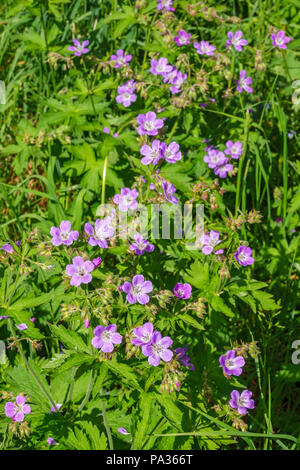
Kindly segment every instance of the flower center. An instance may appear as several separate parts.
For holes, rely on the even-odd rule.
[[[152,346],[152,349],[155,355],[159,355],[163,352],[165,348],[160,343],[156,343],[156,344]]]
[[[80,276],[84,276],[86,273],[85,267],[83,266],[81,266],[77,268],[77,275]]]
[[[235,363],[233,359],[229,359],[225,361],[225,364],[226,368],[230,370],[235,368]]]
[[[142,292],[142,287],[139,285],[135,285],[137,286],[133,286],[133,289],[132,287],[131,292],[134,297],[138,297]]]
[[[101,337],[102,341],[107,342],[111,342],[112,338],[112,334],[114,334],[110,331],[105,330],[102,334]]]
[[[149,131],[153,130],[155,128],[155,124],[154,121],[146,121],[144,125],[144,128]]]
[[[238,256],[238,257],[240,260],[241,261],[246,261],[247,257],[244,253],[240,253]]]
[[[142,340],[144,343],[148,343],[151,339],[152,335],[150,333],[146,333],[142,336]]]
[[[62,240],[67,240],[69,237],[69,232],[65,231],[61,231],[60,234],[61,241]]]

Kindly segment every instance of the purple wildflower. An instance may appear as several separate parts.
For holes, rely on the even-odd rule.
[[[122,291],[126,293],[126,299],[130,304],[134,304],[137,302],[143,305],[149,302],[149,298],[148,293],[152,292],[153,286],[151,281],[145,281],[143,275],[135,275],[132,280],[132,283],[126,281],[122,286]]]
[[[151,340],[151,344],[144,348],[143,353],[148,359],[149,364],[157,367],[160,363],[161,359],[166,362],[170,362],[173,356],[173,352],[168,348],[172,345],[173,341],[170,337],[162,337],[161,332],[155,331]]]
[[[97,267],[102,263],[102,259],[101,257],[97,257],[96,259],[95,257],[92,261],[95,267]]]
[[[52,437],[48,437],[50,438],[47,438],[47,443],[52,446],[53,445],[57,445],[57,443]]]
[[[241,142],[239,141],[233,142],[230,140],[226,142],[226,148],[224,152],[224,153],[231,156],[231,158],[236,159],[238,159],[243,153],[243,146]]]
[[[16,325],[16,327],[17,329],[21,331],[22,331],[28,328],[27,324],[26,323],[22,323],[18,325]]]
[[[157,60],[158,59],[152,59],[150,63],[151,66],[150,71],[153,75],[163,75],[163,74],[171,72],[173,68],[173,66],[168,63],[168,59],[164,58],[165,57],[161,57]]]
[[[4,319],[10,318],[8,317],[10,316],[2,315],[4,316],[0,316],[0,321]]]
[[[235,33],[231,32],[231,31],[227,33],[228,38],[229,38],[226,43],[226,45],[227,47],[232,46],[234,46],[235,50],[240,51],[238,52],[242,51],[242,47],[247,45],[247,40],[243,38],[242,37],[243,33],[239,30]]]
[[[279,224],[283,222],[283,219],[281,218],[276,218],[275,221],[276,225],[279,226]]]
[[[13,247],[9,244],[8,243],[3,245],[2,246],[0,249],[8,253],[12,254],[14,251]]]
[[[142,351],[144,355],[145,355],[144,351],[147,346],[151,344],[152,339],[154,332],[154,328],[152,322],[148,322],[143,325],[143,326],[135,328],[133,331],[133,333],[135,337],[131,341],[132,344],[136,346],[142,346]]]
[[[247,413],[247,409],[254,409],[255,405],[254,401],[255,400],[251,399],[252,393],[251,391],[245,390],[240,394],[237,390],[233,390],[231,393],[231,399],[229,403],[232,408],[237,408],[238,413],[242,415],[246,415]]]
[[[224,153],[218,150],[213,148],[209,148],[207,152],[207,155],[204,155],[204,162],[208,164],[208,167],[213,169],[225,163],[230,160],[226,157],[225,157]]]
[[[51,406],[49,414],[50,413],[52,413],[58,411],[62,406],[62,404],[55,404],[56,408],[56,410],[54,406]]]
[[[225,355],[220,356],[219,360],[220,364],[223,368],[223,370],[225,374],[230,376],[231,375],[238,376],[242,374],[242,368],[245,364],[245,359],[241,356],[236,356],[236,351],[234,350],[228,350]]]
[[[123,85],[118,88],[118,97],[117,95],[116,100],[119,104],[123,104],[125,108],[126,107],[129,107],[131,104],[132,103],[136,101],[137,97],[130,88],[129,88],[125,85]]]
[[[175,353],[176,359],[180,361],[183,365],[189,368],[191,369],[189,370],[193,370],[195,369],[194,365],[190,362],[190,358],[186,353],[188,345],[187,345],[183,348],[177,348],[175,351]]]
[[[176,297],[183,299],[188,299],[191,297],[192,289],[191,285],[189,283],[185,283],[183,284],[177,283],[174,288],[173,291]]]
[[[119,429],[118,427],[118,432],[124,435],[126,435],[130,434],[125,428],[121,427]]]
[[[169,80],[172,84],[172,86],[170,86],[170,90],[172,94],[175,94],[181,92],[181,86],[184,84],[187,77],[187,74],[183,74],[182,72],[178,71],[175,77],[171,80]]]
[[[154,136],[158,134],[158,129],[162,128],[164,124],[164,123],[163,119],[156,119],[156,113],[151,111],[150,111],[145,114],[139,114],[137,118],[137,121],[140,125],[137,129],[138,134],[141,135],[145,135],[145,134]]]
[[[16,397],[16,403],[11,402],[7,402],[5,405],[5,415],[8,417],[13,419],[13,421],[21,422],[24,421],[24,415],[31,413],[31,408],[30,406],[25,404],[26,401],[24,396],[20,395]]]
[[[73,258],[73,264],[66,265],[66,274],[71,277],[70,285],[77,287],[82,283],[87,284],[92,280],[92,275],[89,273],[94,270],[95,266],[91,261],[85,261],[81,256],[77,256]]]
[[[131,244],[129,247],[130,250],[136,252],[134,253],[138,255],[142,255],[146,252],[152,252],[154,249],[154,245],[149,243],[149,241],[144,239],[143,238],[141,234],[136,234],[134,237],[135,243]]]
[[[72,231],[71,228],[71,222],[69,221],[62,221],[60,224],[59,228],[52,226],[50,230],[50,235],[54,238],[52,238],[51,242],[54,246],[58,246],[62,244],[66,245],[70,245],[75,241],[76,241],[79,235],[79,231]]]
[[[178,203],[178,199],[174,194],[176,191],[176,189],[172,183],[168,183],[167,181],[163,181],[162,186],[164,194],[167,200],[171,203],[177,205]]]
[[[175,163],[181,159],[182,158],[182,154],[179,150],[179,146],[174,140],[171,144],[167,145],[166,143],[162,143],[162,152],[163,156],[167,162],[171,163]]]
[[[154,140],[152,143],[152,147],[146,144],[141,147],[140,152],[144,157],[140,160],[143,165],[147,165],[151,164],[156,165],[163,155],[162,154],[162,143],[158,140]]]
[[[291,38],[287,36],[285,36],[285,32],[284,31],[280,31],[276,34],[271,34],[272,45],[281,49],[285,49],[287,48],[287,44],[291,41]]]
[[[112,55],[110,58],[111,61],[114,61],[113,67],[115,68],[119,68],[124,66],[128,66],[129,62],[132,60],[132,56],[130,54],[124,55],[124,51],[122,49],[118,49],[116,53],[116,55]]]
[[[173,3],[173,0],[157,0],[158,3],[157,10],[161,10],[165,9],[167,11],[175,11],[175,8],[172,7]]]
[[[84,326],[86,329],[89,328],[90,324],[90,320],[89,319],[85,319],[84,322]]]
[[[82,42],[82,44],[80,43],[78,39],[73,39],[73,44],[75,45],[68,47],[68,50],[74,52],[75,57],[76,56],[80,56],[89,52],[89,50],[86,46],[90,45],[89,44],[89,40],[86,40]]]
[[[220,233],[212,230],[206,234],[205,234],[200,238],[200,242],[202,247],[201,250],[203,254],[208,255],[212,253],[217,245],[221,243],[222,240],[218,239],[220,238]]]
[[[122,336],[116,332],[118,326],[114,324],[111,324],[105,327],[100,325],[94,329],[94,337],[92,340],[92,345],[96,348],[101,349],[103,353],[108,353],[112,352],[114,348],[114,344],[120,344],[122,341]]]
[[[216,50],[216,47],[210,44],[206,41],[201,41],[200,43],[196,42],[195,41],[194,46],[198,54],[203,55],[210,56],[214,55],[214,51]]]
[[[239,247],[237,251],[234,255],[236,260],[239,264],[243,266],[252,265],[254,262],[255,261],[253,257],[252,256],[252,250],[251,248],[244,245],[243,245]]]
[[[127,212],[129,209],[136,210],[138,206],[138,201],[137,203],[136,199],[138,196],[138,191],[135,189],[126,188],[122,188],[120,194],[116,194],[113,198],[114,203],[118,204],[119,206],[119,210],[122,212]]]
[[[249,86],[252,84],[252,80],[251,77],[246,77],[246,72],[247,71],[243,70],[240,72],[240,76],[239,80],[236,80],[237,86],[237,91],[240,93],[244,90],[249,93],[252,93],[253,91],[252,87]]]
[[[178,37],[177,35],[174,39],[177,45],[179,46],[186,45],[190,43],[190,40],[191,34],[184,31],[185,30],[180,30],[178,33]]]
[[[226,174],[229,173],[233,171],[233,169],[234,169],[232,164],[228,163],[229,159],[227,158],[225,163],[216,167],[214,170],[215,175],[219,176],[220,178],[224,178],[228,175]]]
[[[102,248],[107,248],[108,244],[106,239],[108,239],[114,236],[115,230],[112,225],[113,219],[108,216],[103,219],[97,219],[95,223],[94,228],[90,223],[86,223],[84,229],[86,234],[89,235],[88,242],[92,246],[98,246]]]
[[[178,70],[176,67],[172,67],[172,70],[169,72],[164,73],[162,74],[164,78],[163,82],[166,83],[172,83],[176,78],[179,71]]]
[[[109,128],[105,126],[103,129],[103,132],[107,134],[110,134],[110,129]]]

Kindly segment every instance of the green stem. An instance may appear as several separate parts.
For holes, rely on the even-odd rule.
[[[104,424],[107,434],[109,445],[110,450],[114,450],[112,437],[109,425],[107,418],[104,401],[102,399],[101,402],[102,413]],[[103,390],[101,387],[100,393],[102,396]]]
[[[242,177],[242,173],[243,165],[247,150],[248,138],[250,123],[250,114],[248,110],[246,112],[246,116],[244,130],[243,154],[240,159],[238,171],[237,188],[236,195],[235,212],[235,216],[237,216],[240,200],[240,196]]]
[[[104,162],[102,177],[102,186],[101,201],[102,206],[105,202],[105,194],[106,178],[107,168],[108,160],[108,156],[106,156]]]

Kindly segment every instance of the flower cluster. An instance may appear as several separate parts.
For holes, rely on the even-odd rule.
[[[135,328],[133,331],[135,337],[130,341],[134,345],[140,347],[144,356],[148,357],[148,361],[150,365],[157,366],[160,364],[161,360],[165,362],[169,362],[173,357],[173,352],[169,349],[173,342],[173,340],[169,337],[163,337],[159,331],[155,330],[152,323],[148,322],[143,325],[143,326]]]
[[[164,83],[170,84],[170,90],[172,94],[176,94],[181,92],[181,88],[184,84],[187,78],[187,74],[184,74],[175,67],[169,64],[167,59],[163,57],[158,58],[160,59],[152,59],[151,63],[150,72],[154,75],[161,75],[164,79]]]
[[[208,153],[204,155],[204,162],[207,163],[209,168],[214,169],[214,173],[221,178],[226,178],[227,174],[233,172],[234,168],[232,164],[229,162],[229,156],[236,161],[243,153],[243,144],[239,141],[234,142],[230,140],[226,142],[226,147],[224,151],[221,151],[211,146],[206,147],[205,150]],[[225,156],[228,155],[228,157]]]

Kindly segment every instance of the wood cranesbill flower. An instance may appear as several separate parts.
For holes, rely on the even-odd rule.
[[[224,153],[231,156],[231,158],[235,159],[239,159],[239,158],[243,153],[243,146],[241,142],[239,141],[234,142],[230,140],[226,142],[226,148],[224,151]]]
[[[252,256],[252,250],[251,248],[244,245],[243,245],[238,248],[238,249],[234,254],[234,256],[236,260],[239,264],[243,266],[252,265],[254,262],[255,261],[253,257]]]
[[[163,74],[171,72],[173,68],[173,66],[168,63],[168,59],[161,56],[158,60],[154,58],[154,59],[151,60],[150,64],[151,66],[149,71],[154,75],[163,75]]]
[[[163,143],[156,139],[155,139],[150,146],[146,144],[141,147],[140,152],[143,157],[140,162],[144,165],[148,165],[151,164],[156,165],[161,158],[163,158],[162,147]]]
[[[182,153],[178,150],[180,150],[179,144],[178,144],[174,141],[168,145],[167,144],[163,142],[161,146],[162,154],[165,160],[170,163],[175,163],[180,160],[181,160],[182,156]]]
[[[185,283],[183,284],[177,283],[174,288],[173,291],[176,297],[183,299],[188,299],[191,297],[192,289],[191,285],[189,283]]]
[[[152,292],[153,286],[151,281],[145,281],[144,276],[142,275],[135,275],[132,280],[132,283],[126,281],[121,287],[123,292],[127,293],[126,299],[130,304],[134,304],[137,302],[143,305],[149,302],[149,298],[148,293]]]
[[[122,340],[122,336],[116,332],[118,326],[114,324],[111,324],[105,327],[101,325],[97,326],[94,330],[94,337],[92,340],[92,344],[95,348],[100,349],[105,353],[109,353],[113,351],[115,344],[121,344]]]
[[[190,43],[191,34],[186,32],[182,29],[177,34],[179,35],[175,36],[174,40],[178,46],[186,45]]]
[[[226,160],[222,165],[218,165],[214,170],[215,175],[219,176],[220,178],[224,178],[228,175],[226,174],[232,172],[234,168],[232,164],[228,163],[230,159],[226,158]]]
[[[207,163],[209,168],[213,169],[229,161],[227,157],[226,158],[223,152],[213,148],[208,148],[206,156],[205,154],[203,159],[205,163]]]
[[[252,80],[251,77],[247,77],[246,75],[246,71],[244,70],[243,69],[240,73],[240,77],[239,80],[236,80],[237,86],[237,90],[240,94],[244,90],[249,93],[252,93],[253,91],[252,87],[249,86],[252,84]]]
[[[115,55],[112,55],[110,58],[111,61],[113,61],[113,66],[114,68],[118,68],[126,66],[128,66],[130,61],[132,60],[132,55],[128,54],[125,55],[124,51],[122,49],[118,49]]]
[[[246,415],[247,413],[247,409],[254,409],[255,405],[254,400],[250,397],[252,396],[252,392],[247,390],[242,391],[241,395],[237,390],[233,390],[231,393],[231,399],[229,403],[232,408],[237,409],[238,413],[242,415]]]
[[[173,204],[177,205],[179,201],[178,202],[178,198],[173,194],[176,192],[176,188],[175,187],[172,183],[168,183],[167,181],[163,181],[162,186],[165,198],[170,202]]]
[[[175,11],[175,8],[172,7],[173,3],[173,0],[157,0],[158,4],[157,6],[157,10],[161,10],[165,9],[167,11]]]
[[[135,189],[126,188],[122,188],[121,193],[117,194],[113,197],[113,202],[119,206],[119,210],[122,212],[126,212],[130,209],[135,210],[138,208],[138,203],[136,199],[138,196],[138,191]]]
[[[144,355],[144,348],[149,345],[151,344],[151,342],[154,332],[154,328],[153,323],[149,322],[148,322],[143,325],[143,326],[135,328],[133,331],[134,336],[135,336],[131,341],[132,344],[139,347],[141,346],[142,347],[142,351]]]
[[[130,250],[136,252],[134,253],[138,255],[142,255],[146,252],[153,252],[155,248],[153,244],[150,244],[148,240],[144,239],[142,235],[137,233],[134,237],[135,243],[132,243],[129,247]]]
[[[157,367],[162,359],[165,362],[170,362],[173,356],[173,352],[168,348],[172,345],[173,341],[170,337],[162,337],[161,332],[155,331],[151,340],[151,344],[145,347],[143,353],[148,359],[149,364]]]
[[[184,366],[190,368],[188,369],[193,370],[195,369],[194,365],[189,361],[191,361],[189,356],[186,353],[188,345],[187,344],[184,348],[180,348],[180,347],[175,350],[175,359],[180,361]]]
[[[240,52],[242,51],[242,47],[247,45],[247,40],[243,38],[242,39],[243,34],[242,31],[239,30],[234,33],[230,31],[227,34],[228,38],[229,38],[226,43],[226,47],[233,46],[234,46],[235,50],[239,51]]]
[[[138,134],[141,135],[145,135],[145,134],[153,136],[158,134],[158,130],[162,128],[164,124],[164,120],[162,119],[157,119],[156,117],[156,113],[151,111],[149,111],[145,114],[139,114],[137,118],[137,123],[138,121],[139,126],[137,129]]]
[[[89,44],[89,40],[86,40],[81,43],[80,43],[78,39],[73,39],[73,46],[69,46],[68,49],[69,51],[74,52],[75,57],[76,56],[80,56],[89,52],[89,50],[86,46],[90,45]]]
[[[228,350],[225,355],[220,356],[219,360],[220,364],[222,367],[225,374],[229,376],[231,375],[238,376],[242,374],[242,368],[245,364],[245,359],[241,356],[236,356],[236,351],[234,350]]]
[[[209,42],[205,41],[202,40],[200,43],[196,42],[194,42],[194,46],[198,54],[203,55],[210,56],[214,55],[214,51],[216,50],[216,47],[210,44]]]
[[[211,254],[214,250],[216,246],[222,242],[222,240],[220,240],[220,233],[216,231],[213,230],[203,235],[200,239],[201,246],[201,250],[203,254],[207,255]]]
[[[79,233],[78,231],[72,231],[71,228],[71,222],[69,221],[62,221],[60,224],[59,228],[53,226],[50,230],[50,234],[52,237],[51,243],[55,246],[58,246],[62,244],[66,245],[70,245],[75,241],[78,239]]]
[[[16,397],[16,403],[12,402],[7,402],[5,405],[5,415],[10,418],[14,421],[20,422],[24,421],[24,418],[26,414],[30,414],[31,412],[31,408],[30,406],[25,404],[26,400],[24,396],[20,395]]]
[[[108,216],[103,219],[97,219],[95,222],[94,228],[90,223],[86,223],[84,229],[86,234],[89,235],[88,242],[91,246],[98,246],[102,248],[107,248],[108,246],[107,239],[113,237],[115,233],[115,229],[113,225],[112,226],[113,219]]]
[[[92,279],[92,275],[90,274],[95,268],[94,264],[90,261],[85,261],[81,256],[77,256],[73,258],[73,264],[66,265],[66,274],[71,277],[70,285],[77,287],[82,283],[87,285]]]
[[[280,31],[276,34],[271,34],[272,45],[281,49],[285,49],[287,48],[287,44],[291,41],[291,38],[287,36],[286,36],[284,31]]]

